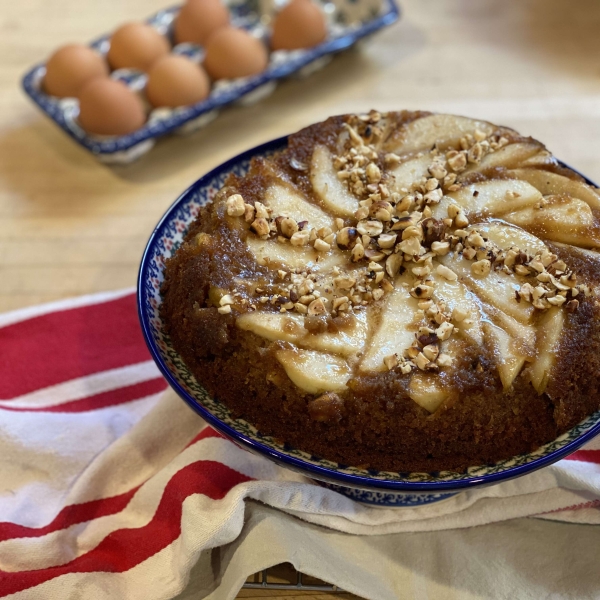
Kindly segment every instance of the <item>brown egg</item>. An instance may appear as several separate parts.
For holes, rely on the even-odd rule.
[[[104,135],[125,135],[138,129],[147,121],[143,103],[139,96],[128,88],[124,83],[107,78],[105,79],[97,78],[88,83],[81,91],[79,95],[80,110],[78,119],[81,126],[87,132]]]
[[[175,20],[174,27],[174,32],[176,43],[189,42],[204,45],[211,34],[218,29],[229,25],[229,13],[226,7],[222,4],[221,0],[188,0],[181,9]]]
[[[174,107],[191,105],[204,99],[208,96],[210,89],[210,81],[204,69],[185,56],[170,55],[159,59],[148,72],[148,80],[146,88],[146,94],[149,101],[154,107]]]
[[[313,47],[325,41],[327,34],[325,17],[321,9],[310,0],[291,0],[278,14],[274,20],[271,41],[272,50],[290,50]]]
[[[155,61],[170,52],[170,45],[166,37],[162,35],[155,29],[149,25],[142,23],[128,23],[117,29],[113,34],[110,41],[110,47],[107,57],[112,69],[131,68],[147,71]]]
[[[209,75],[214,79],[230,79],[254,75],[264,71],[268,63],[268,51],[262,42],[244,30],[228,27],[217,31],[208,40],[204,62],[204,66]]]
[[[99,53],[87,46],[76,44],[70,44],[60,48],[51,56],[46,65],[46,74],[43,81],[43,88],[49,94],[60,97],[76,97],[78,93],[85,84],[95,77],[108,77],[109,70],[105,60]]]

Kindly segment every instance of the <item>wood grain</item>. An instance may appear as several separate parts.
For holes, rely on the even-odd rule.
[[[513,127],[542,140],[561,159],[600,182],[600,3],[588,0],[405,0],[402,20],[359,49],[339,56],[326,68],[309,79],[284,81],[270,98],[253,107],[228,109],[206,129],[186,138],[174,137],[161,141],[151,153],[130,167],[109,168],[100,164],[39,113],[20,90],[20,78],[26,70],[63,43],[87,41],[125,21],[139,19],[168,4],[163,0],[96,1],[90,0],[22,0],[4,3],[0,16],[0,232],[0,312],[75,295],[134,286],[140,258],[154,224],[183,189],[208,170],[241,151],[336,113],[364,110],[375,107],[381,110],[408,108],[451,112],[483,118]],[[247,591],[240,596],[248,598],[265,596],[266,592]],[[271,596],[279,598],[297,597],[296,592]],[[326,596],[309,592],[305,597],[316,599]]]

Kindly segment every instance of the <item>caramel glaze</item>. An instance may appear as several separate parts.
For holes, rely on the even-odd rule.
[[[162,317],[174,347],[206,390],[230,408],[234,416],[248,420],[262,432],[318,456],[344,464],[397,472],[453,470],[460,471],[473,465],[490,463],[532,450],[562,434],[600,407],[600,306],[594,295],[581,299],[579,310],[567,314],[558,354],[558,360],[545,393],[539,396],[529,382],[526,367],[509,390],[504,392],[490,351],[464,343],[457,359],[457,369],[437,374],[454,393],[434,414],[430,414],[408,397],[407,378],[394,371],[354,376],[348,383],[348,390],[340,394],[344,403],[336,408],[336,418],[324,423],[313,419],[309,408],[314,396],[303,392],[291,382],[273,353],[287,343],[273,343],[235,327],[235,316],[218,314],[210,299],[210,288],[239,289],[239,279],[253,278],[274,290],[278,284],[272,271],[258,265],[246,247],[247,223],[226,217],[223,199],[233,192],[241,193],[248,204],[261,201],[274,173],[260,160],[255,160],[245,178],[231,176],[214,203],[203,208],[175,256],[168,261],[163,288]],[[290,136],[288,149],[273,160],[290,183],[313,195],[307,173],[296,167],[309,164],[314,144],[323,142],[333,149],[338,132],[346,117],[335,117]],[[546,242],[549,248],[580,274],[588,285],[600,284],[600,263],[581,251]],[[408,122],[427,113],[395,113],[396,122]],[[578,179],[576,173],[552,164],[551,170]],[[509,176],[501,168],[483,174],[483,178]],[[200,245],[198,235],[209,234]],[[279,310],[266,304],[266,310]]]

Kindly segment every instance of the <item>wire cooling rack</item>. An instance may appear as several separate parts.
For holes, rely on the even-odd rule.
[[[294,570],[292,576],[285,577],[291,579],[295,576],[296,580],[287,582],[280,581],[281,578],[277,576],[275,581],[269,581],[269,569],[264,569],[253,576],[259,581],[247,581],[243,586],[244,589],[292,590],[312,591],[321,592],[343,592],[343,590],[334,585],[319,582],[310,577],[311,581],[305,581],[302,573]]]

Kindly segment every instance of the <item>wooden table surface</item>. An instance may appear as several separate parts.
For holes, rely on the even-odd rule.
[[[0,312],[70,296],[134,286],[140,257],[152,228],[177,195],[203,173],[243,150],[333,114],[375,108],[382,110],[409,108],[450,112],[483,118],[513,127],[543,141],[559,158],[600,182],[600,4],[594,0],[404,0],[402,21],[376,36],[368,46],[338,56],[333,63],[309,79],[286,81],[267,99],[254,107],[226,109],[213,124],[189,137],[166,139],[136,164],[112,168],[100,164],[37,111],[20,90],[20,78],[29,66],[45,58],[55,47],[68,42],[85,42],[127,20],[140,19],[169,4],[163,0],[52,0],[2,0],[0,24]],[[248,592],[245,597],[256,597],[260,593]]]

